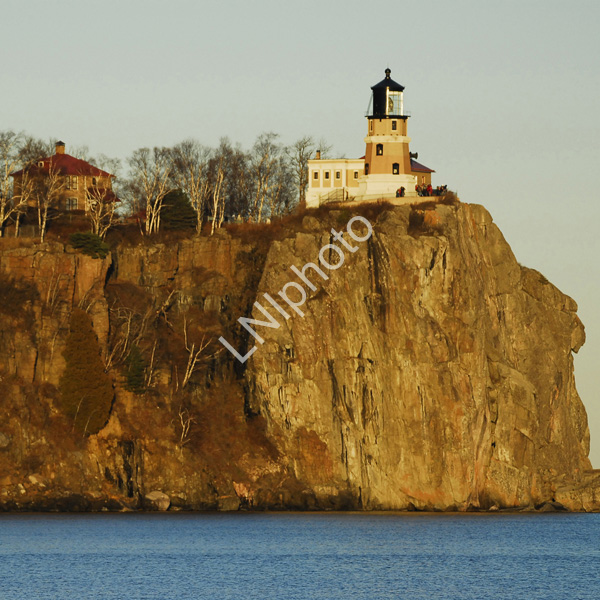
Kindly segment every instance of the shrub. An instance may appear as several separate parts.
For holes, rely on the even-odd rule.
[[[69,236],[69,242],[75,249],[81,249],[83,253],[95,258],[105,258],[109,252],[109,246],[98,236],[92,233],[74,233]]]
[[[110,415],[114,394],[112,383],[104,368],[97,337],[93,329],[91,318],[85,311],[75,308],[71,316],[70,330],[63,355],[67,364],[59,382],[60,397],[58,401],[61,411],[72,419],[74,428],[85,434],[94,434],[104,427]]]
[[[132,347],[126,360],[125,386],[127,390],[131,391],[137,394],[142,394],[145,390],[145,374],[146,364],[143,358],[140,349],[135,343]]]

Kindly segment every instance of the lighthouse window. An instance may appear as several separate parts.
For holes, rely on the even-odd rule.
[[[369,127],[371,133],[373,130],[373,121],[371,121],[373,120],[369,121]]]
[[[402,92],[388,92],[388,106],[387,115],[403,115],[402,106]]]
[[[365,165],[365,175],[368,175],[369,173],[369,165],[367,162]]]
[[[377,144],[376,149],[376,155],[381,156],[379,155],[383,155],[383,144]]]
[[[396,175],[399,174],[399,164],[397,163],[393,163],[392,168],[392,173]]]
[[[392,130],[397,130],[397,121],[393,120],[392,123]]]

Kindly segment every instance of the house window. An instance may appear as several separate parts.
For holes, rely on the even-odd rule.
[[[367,163],[365,163],[365,175],[368,175],[369,173],[369,164]]]
[[[78,188],[78,180],[77,176],[69,176],[69,174],[66,178],[66,189],[77,190]]]
[[[392,130],[397,130],[397,121],[393,120],[392,121]]]
[[[329,171],[325,171],[324,176],[326,180],[329,180],[330,178],[330,173]]]
[[[92,180],[92,185],[95,186],[97,185],[97,181],[95,177],[93,177]]]
[[[396,175],[399,174],[399,163],[393,163],[392,168],[392,173]]]
[[[358,179],[359,173],[358,171],[354,171],[354,179]]]
[[[376,155],[380,156],[383,155],[383,144],[377,144],[376,147]]]
[[[341,179],[341,171],[336,171],[335,175],[336,179],[337,180]]]
[[[318,171],[314,171],[313,174],[313,179],[318,180],[319,178],[319,173]]]
[[[66,199],[66,210],[70,211],[75,210],[77,210],[78,206],[78,199],[75,197],[71,197]]]

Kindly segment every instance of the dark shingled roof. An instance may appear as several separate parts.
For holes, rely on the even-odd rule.
[[[387,77],[378,83],[371,87],[372,90],[389,88],[392,91],[397,91],[402,92],[405,88],[400,84],[396,82],[390,78],[391,71],[389,68],[385,70],[386,76]]]
[[[415,160],[411,158],[410,160],[411,164],[411,170],[417,172],[431,173],[435,172],[434,170],[427,167],[423,165]]]

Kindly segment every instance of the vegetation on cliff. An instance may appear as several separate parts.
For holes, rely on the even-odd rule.
[[[65,368],[59,383],[60,396],[59,403],[61,410],[72,419],[74,428],[84,434],[89,435],[97,433],[108,421],[114,397],[114,391],[111,379],[106,372],[100,353],[100,349],[90,316],[80,308],[74,308],[71,316],[69,333],[63,354],[65,361]]]

